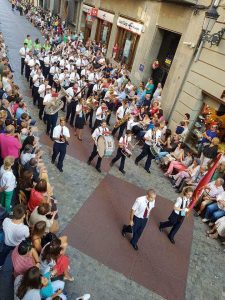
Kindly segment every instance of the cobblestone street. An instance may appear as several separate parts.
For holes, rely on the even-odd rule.
[[[187,268],[185,265],[183,275],[186,281],[185,297],[176,298],[174,292],[176,288],[176,282],[171,288],[171,294],[154,288],[150,289],[140,283],[141,269],[137,274],[137,280],[131,276],[125,276],[126,272],[120,272],[109,259],[108,263],[96,258],[106,246],[104,240],[110,240],[111,229],[103,222],[99,228],[99,235],[104,232],[102,243],[97,245],[98,253],[92,253],[92,249],[85,249],[86,239],[84,243],[85,252],[80,250],[84,248],[77,241],[73,241],[73,234],[79,241],[83,241],[76,237],[82,235],[78,224],[74,225],[74,232],[69,231],[69,227],[80,214],[86,218],[92,220],[92,214],[84,216],[86,207],[92,204],[93,215],[97,216],[93,222],[101,218],[93,203],[91,198],[101,184],[109,185],[109,194],[114,192],[110,190],[110,179],[123,185],[132,187],[129,196],[131,198],[133,189],[145,189],[152,188],[156,190],[162,204],[164,200],[166,209],[170,209],[177,196],[169,181],[165,177],[154,161],[151,170],[151,174],[147,174],[142,166],[143,162],[137,167],[134,163],[134,159],[141,149],[137,147],[132,158],[126,160],[126,175],[121,175],[116,166],[108,170],[109,159],[105,164],[104,172],[100,174],[79,157],[85,150],[84,144],[88,144],[89,154],[93,146],[89,129],[85,129],[85,134],[83,142],[71,141],[69,147],[64,166],[64,172],[60,174],[55,166],[51,164],[52,141],[45,136],[45,126],[38,118],[38,108],[33,106],[31,96],[27,81],[20,74],[20,63],[19,50],[26,35],[30,34],[33,40],[38,37],[42,39],[41,33],[30,24],[24,16],[19,16],[18,12],[11,12],[10,3],[6,0],[0,0],[0,29],[3,33],[9,52],[9,58],[14,72],[14,79],[21,89],[34,119],[36,119],[43,150],[45,154],[43,159],[47,167],[50,181],[54,188],[54,193],[58,201],[60,232],[66,232],[72,245],[67,249],[71,260],[71,272],[75,278],[74,283],[66,283],[67,298],[72,300],[86,292],[92,295],[91,299],[102,300],[114,300],[118,299],[127,300],[169,299],[180,300],[184,299],[191,300],[216,300],[225,299],[224,264],[224,250],[218,241],[207,239],[205,234],[207,227],[202,223],[200,218],[193,218],[193,239],[188,239],[182,234],[192,230],[187,227],[192,221],[192,216],[188,221],[177,237],[176,245],[170,245],[165,237],[159,245],[159,253],[166,255],[171,252],[187,248]],[[12,291],[11,268],[8,268],[0,273],[0,300],[13,300]],[[155,275],[157,280],[161,279],[160,275],[171,274],[171,282],[177,276],[172,269],[164,270],[164,261],[170,261],[169,257],[160,257],[157,263],[150,262],[148,271],[151,279]],[[159,213],[155,212],[153,217],[148,225],[149,235],[153,234],[155,239],[161,238],[157,228],[159,221],[167,217],[167,213],[161,214],[162,208]],[[133,203],[135,199],[123,199],[125,194],[122,188],[118,188],[115,194],[118,201],[123,201],[127,203]],[[129,211],[123,216],[118,211],[114,214],[118,219],[114,219],[119,225],[128,222]],[[118,239],[111,242],[120,248],[122,236],[118,230]],[[132,249],[126,252],[127,260],[131,263],[133,255]],[[174,270],[178,269],[175,265],[183,262],[178,258],[176,262],[174,259]],[[138,260],[145,250],[141,250],[134,259]],[[75,139],[72,129],[70,127],[71,140]],[[99,199],[103,205],[109,199]],[[169,282],[160,282],[159,285],[168,285]],[[110,212],[114,211],[115,207],[110,207]],[[110,257],[114,263],[116,257]],[[95,234],[94,228],[91,234]],[[143,242],[140,241],[140,249]],[[148,244],[149,250],[152,244]],[[190,247],[190,259],[188,252]]]

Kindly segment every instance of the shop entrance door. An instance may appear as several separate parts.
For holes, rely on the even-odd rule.
[[[160,82],[164,85],[166,81],[168,75],[174,58],[176,53],[177,48],[180,40],[181,35],[180,35],[176,33],[161,29],[157,29],[160,31],[160,35],[162,36],[162,40],[157,57],[157,58],[159,62],[159,68],[153,70],[153,74],[152,75],[155,85],[155,86]]]

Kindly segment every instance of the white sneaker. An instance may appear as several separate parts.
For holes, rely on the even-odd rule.
[[[91,296],[90,294],[85,294],[82,296],[75,299],[77,300],[89,300]]]
[[[202,222],[206,223],[207,222],[210,220],[205,218],[201,220],[203,221]]]

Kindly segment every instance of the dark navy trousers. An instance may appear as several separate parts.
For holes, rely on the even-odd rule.
[[[133,222],[134,220],[133,231],[133,237],[130,242],[133,246],[137,245],[138,240],[139,240],[144,229],[147,223],[148,219],[149,218],[139,218],[135,216],[134,215]]]

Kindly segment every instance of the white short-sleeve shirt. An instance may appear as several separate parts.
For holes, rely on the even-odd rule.
[[[30,235],[28,226],[27,226],[23,224],[15,224],[11,219],[7,218],[5,218],[5,219],[3,222],[3,229],[5,237],[5,244],[9,246],[15,246],[19,245],[21,241],[22,241]]]
[[[148,209],[147,217],[149,217],[150,213],[150,212],[155,206],[155,200],[153,201],[148,201],[147,196],[144,196],[137,198],[135,202],[132,207],[133,212],[134,210],[134,215],[139,218],[143,218],[146,208]],[[147,206],[148,204],[149,202],[149,207]]]
[[[70,138],[70,136],[69,129],[65,126],[62,127],[61,125],[58,125],[54,128],[53,133],[53,138],[59,138],[61,134],[65,136],[66,138]],[[54,142],[61,143],[65,143],[60,141],[57,140],[57,141]]]

